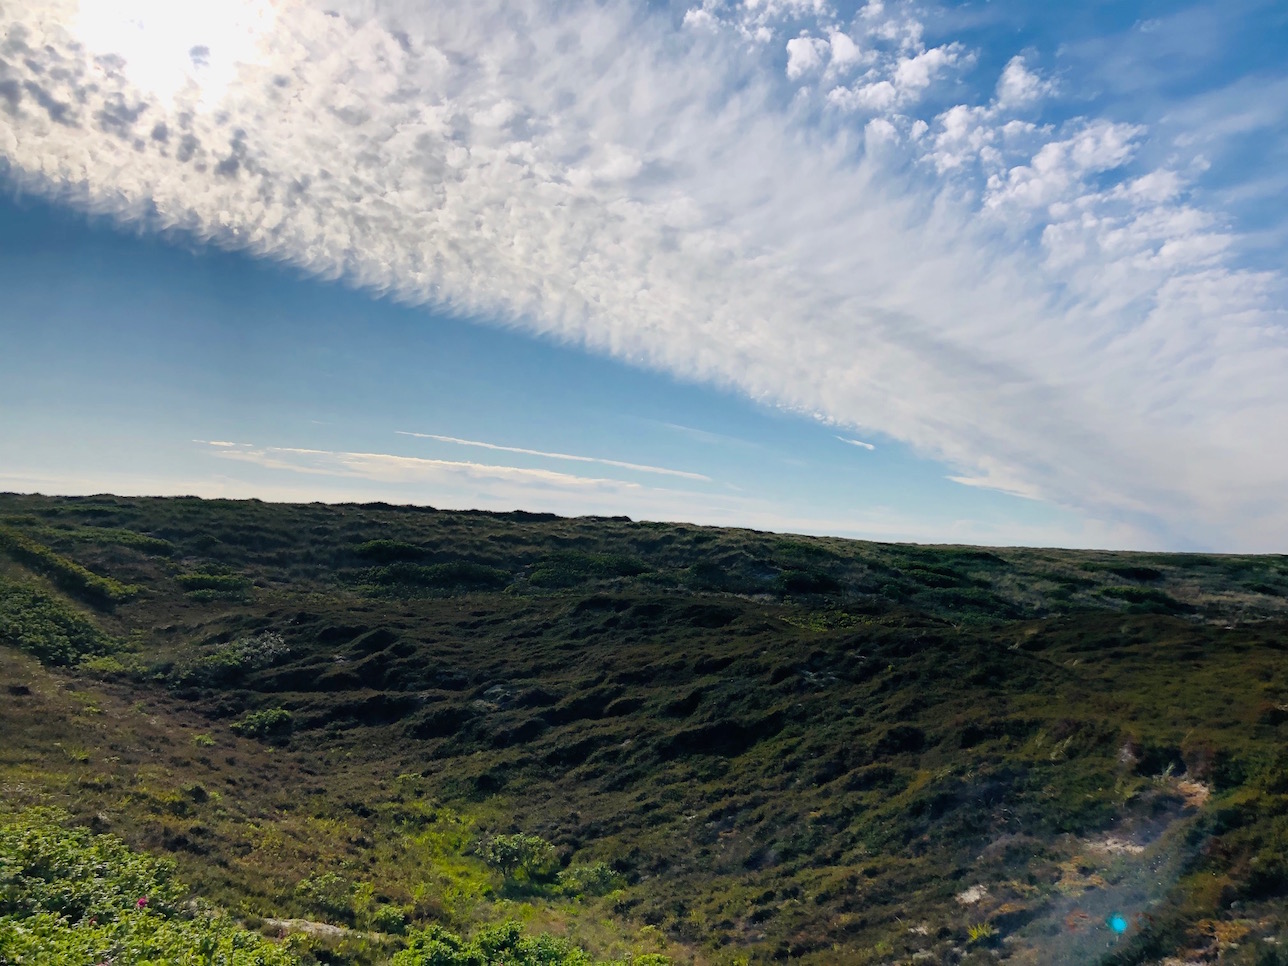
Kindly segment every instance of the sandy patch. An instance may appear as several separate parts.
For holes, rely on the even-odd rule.
[[[1085,847],[1091,851],[1113,854],[1127,854],[1136,855],[1144,852],[1146,847],[1117,836],[1110,835],[1101,840],[1088,842]]]
[[[266,918],[264,922],[287,933],[294,932],[304,933],[313,936],[333,938],[340,938],[351,932],[350,929],[330,924],[302,919],[288,919]]]
[[[989,891],[983,884],[977,884],[956,895],[956,899],[960,904],[967,905],[972,905],[981,901],[989,896]]]
[[[1176,782],[1176,790],[1182,796],[1189,807],[1200,808],[1207,802],[1211,794],[1211,788],[1204,783],[1188,779],[1181,779]]]

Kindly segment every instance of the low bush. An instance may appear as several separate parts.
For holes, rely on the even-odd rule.
[[[650,568],[637,558],[622,554],[594,554],[575,551],[560,551],[541,559],[534,567],[528,579],[533,586],[550,589],[558,589],[578,586],[590,580],[618,577],[633,577],[646,573]]]
[[[352,883],[335,873],[328,872],[299,882],[295,890],[295,896],[314,913],[349,922],[353,922],[355,887]]]
[[[138,594],[138,588],[95,573],[11,528],[0,526],[0,549],[8,553],[12,558],[30,569],[46,576],[61,589],[96,608],[108,610]]]
[[[180,903],[188,890],[174,878],[172,863],[132,851],[115,837],[62,826],[67,816],[52,809],[33,809],[0,826],[0,963],[140,963],[160,963],[191,966],[219,963],[223,966],[298,966],[297,960],[282,948],[224,918],[180,912]]]
[[[47,664],[69,665],[88,657],[106,655],[117,647],[116,641],[104,633],[90,620],[61,601],[35,588],[6,580],[0,576],[0,642],[15,646]]]
[[[281,635],[273,632],[264,632],[239,638],[189,663],[179,666],[173,673],[174,683],[186,687],[219,687],[234,683],[250,671],[270,667],[287,657],[291,652]]]
[[[231,730],[240,736],[262,740],[285,737],[291,733],[293,721],[290,711],[280,708],[271,708],[248,713],[244,718],[230,726]]]
[[[392,966],[595,966],[595,961],[584,951],[572,945],[569,941],[544,934],[534,937],[526,937],[518,923],[508,922],[482,930],[469,941],[435,926],[409,934],[407,948],[393,956]],[[600,965],[605,966],[669,966],[671,960],[655,953]]]
[[[621,876],[604,862],[572,866],[558,873],[557,879],[560,889],[566,896],[602,896],[623,887],[624,882]]]
[[[251,580],[243,575],[203,570],[176,576],[176,580],[191,599],[199,601],[207,601],[223,599],[241,600],[247,596],[252,585]]]
[[[406,932],[409,915],[407,908],[389,904],[383,903],[377,905],[370,914],[368,922],[371,929],[380,932],[397,935]]]
[[[377,539],[364,542],[354,547],[354,552],[357,556],[383,564],[398,562],[418,561],[424,558],[425,551],[417,546],[389,539]]]
[[[1130,609],[1134,612],[1172,614],[1189,613],[1195,610],[1193,606],[1177,600],[1160,590],[1133,586],[1106,587],[1101,593],[1105,596],[1125,601],[1132,605]]]
[[[775,585],[782,594],[820,594],[833,592],[839,589],[839,582],[832,576],[824,572],[812,569],[788,569],[778,574],[775,579]]]
[[[125,546],[153,556],[172,556],[177,548],[170,541],[127,529],[86,526],[70,531],[54,531],[60,536],[67,536],[76,541],[95,544]]]
[[[429,565],[407,563],[395,563],[373,569],[366,574],[366,582],[386,593],[414,595],[425,590],[439,591],[497,589],[509,583],[512,576],[507,571],[479,564],[460,561]]]

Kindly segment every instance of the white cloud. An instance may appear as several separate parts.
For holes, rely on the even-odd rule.
[[[598,464],[640,472],[669,476],[704,482],[711,482],[711,478],[703,474],[623,461],[500,445],[486,442],[461,439],[449,436],[402,431],[397,431],[398,435],[427,439],[458,445],[482,448],[494,451],[508,452],[545,458]]]
[[[824,412],[839,426],[868,426],[952,467],[954,476],[1076,507],[1090,518],[1147,521],[1170,540],[1241,548],[1280,547],[1288,531],[1288,456],[1278,438],[1288,418],[1283,277],[1239,268],[1236,237],[1186,195],[1183,163],[1141,167],[1150,131],[1109,118],[1077,118],[1054,130],[1015,121],[998,101],[944,114],[918,138],[914,106],[971,53],[949,42],[927,47],[924,28],[905,4],[868,5],[846,30],[875,59],[839,94],[909,139],[854,138],[873,116],[819,118],[785,103],[780,86],[781,45],[748,51],[758,34],[829,36],[835,13],[817,4],[757,4],[735,25],[728,5],[702,6],[721,29],[690,32],[618,0],[552,6],[531,0],[430,6],[405,0],[332,0],[329,13],[302,0],[275,0],[270,27],[242,52],[216,104],[197,88],[158,90],[146,65],[113,59],[105,37],[75,35],[75,0],[31,0],[4,6],[0,76],[0,149],[12,182],[126,221],[184,232],[394,296],[509,324],[806,413]]]
[[[865,539],[1000,546],[1051,546],[1097,548],[1147,545],[1148,535],[1123,527],[1029,525],[961,519],[927,521],[920,518],[902,517],[881,506],[836,517],[785,513],[778,501],[727,498],[721,503],[682,492],[641,488],[622,495],[546,490],[535,493],[523,487],[483,490],[473,487],[460,490],[367,480],[349,475],[280,472],[272,478],[206,474],[180,477],[107,472],[98,467],[87,473],[13,473],[0,468],[0,491],[72,495],[114,494],[126,496],[196,496],[211,499],[260,499],[272,502],[322,503],[387,502],[436,506],[441,509],[527,510],[558,513],[568,516],[629,514],[635,520],[669,521]],[[297,482],[293,477],[303,475],[308,482]]]
[[[830,48],[828,42],[818,38],[801,36],[790,39],[786,44],[788,55],[786,74],[789,79],[797,79],[803,75],[816,69],[821,65]]]
[[[837,439],[848,444],[870,451],[872,451],[876,448],[874,444],[864,441],[847,437],[837,436]]]
[[[1028,69],[1024,57],[1018,54],[1008,62],[996,86],[996,102],[1002,109],[1011,109],[1031,104],[1050,93],[1053,89],[1051,83],[1045,80],[1037,73]]]
[[[1132,125],[1099,120],[1088,123],[1068,139],[1045,143],[1028,163],[1011,168],[1005,175],[990,178],[987,205],[993,207],[1010,204],[1025,207],[1046,206],[1080,192],[1086,177],[1122,167],[1131,157],[1143,128]]]
[[[828,48],[830,56],[830,66],[835,70],[843,70],[862,62],[864,58],[864,54],[862,50],[847,33],[840,30],[834,30],[829,34]]]
[[[961,48],[956,44],[931,48],[899,60],[894,70],[894,84],[901,90],[913,95],[919,94],[926,89],[937,76],[946,69],[959,63],[961,59]]]
[[[291,447],[259,447],[252,444],[238,444],[234,449],[218,448],[213,453],[220,458],[252,463],[265,468],[312,474],[352,477],[383,483],[426,483],[503,481],[522,484],[529,490],[547,486],[583,489],[630,489],[638,487],[637,483],[612,479],[584,477],[549,470],[470,462],[420,458],[389,454],[333,451]]]

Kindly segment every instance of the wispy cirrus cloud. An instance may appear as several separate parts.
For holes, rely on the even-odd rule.
[[[837,436],[836,438],[841,441],[850,445],[870,451],[874,451],[876,447],[873,443],[847,437]]]
[[[398,0],[223,2],[203,44],[175,25],[188,6],[125,0],[114,6],[159,45],[84,23],[77,0],[32,0],[0,6],[0,152],[15,183],[139,225],[185,232],[383,293],[509,324],[887,437],[946,463],[960,480],[1056,502],[1094,519],[1132,522],[1169,544],[1272,549],[1288,537],[1288,456],[1277,439],[1288,418],[1288,343],[1283,274],[1244,266],[1238,233],[1194,197],[1200,159],[1176,141],[1158,146],[1148,125],[1109,116],[1043,116],[1043,102],[1057,92],[1036,60],[1012,58],[983,95],[942,107],[975,52],[962,40],[929,37],[933,9],[893,2],[844,11],[828,3],[706,3],[679,17],[621,2],[414,4]]]
[[[711,482],[711,478],[703,474],[617,460],[529,449],[439,435],[405,431],[397,431],[398,435],[431,440],[457,445],[481,448],[494,451],[534,456],[544,458],[596,464],[645,473],[668,476],[701,482]]]
[[[428,483],[504,481],[532,487],[552,486],[567,489],[630,489],[638,487],[637,483],[606,478],[585,477],[542,469],[413,457],[391,454],[337,451],[288,447],[256,446],[252,444],[237,444],[227,447],[217,445],[214,454],[220,458],[250,463],[267,468],[322,475],[345,476],[386,483]]]
[[[153,495],[180,494],[235,498],[259,495],[273,500],[341,502],[387,500],[429,503],[441,508],[507,510],[519,508],[560,513],[570,516],[625,513],[638,520],[669,521],[882,540],[900,539],[931,543],[1016,544],[1102,547],[1140,539],[1140,534],[1128,528],[1094,525],[1070,528],[1067,524],[1021,525],[965,519],[920,520],[882,507],[866,508],[842,515],[795,512],[770,498],[683,488],[655,487],[613,479],[584,477],[538,469],[391,455],[238,443],[233,449],[212,446],[208,454],[224,462],[269,473],[253,480],[235,474],[181,482],[156,480],[143,488]],[[59,493],[100,493],[111,480],[56,476],[10,476],[0,471],[0,489],[11,479]],[[291,477],[308,477],[308,485],[292,484]]]

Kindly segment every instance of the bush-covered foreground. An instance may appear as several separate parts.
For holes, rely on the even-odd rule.
[[[114,836],[66,826],[67,816],[53,809],[33,809],[0,826],[0,966],[46,966],[52,964],[109,964],[113,966],[300,966],[301,960],[289,949],[293,942],[275,943],[195,901],[184,902],[188,889],[175,879],[173,863],[132,851]],[[406,948],[393,954],[392,966],[597,966],[596,961],[567,941],[546,935],[528,937],[516,922],[483,929],[469,941],[435,925],[406,936]],[[670,961],[661,955],[645,955],[601,966],[666,966]]]
[[[7,966],[44,966],[48,964],[191,964],[197,966],[291,966],[299,961],[280,947],[223,916],[205,915],[180,906],[186,891],[174,877],[173,863],[131,851],[118,838],[60,825],[67,817],[50,810],[35,810],[0,826],[0,964]]]

